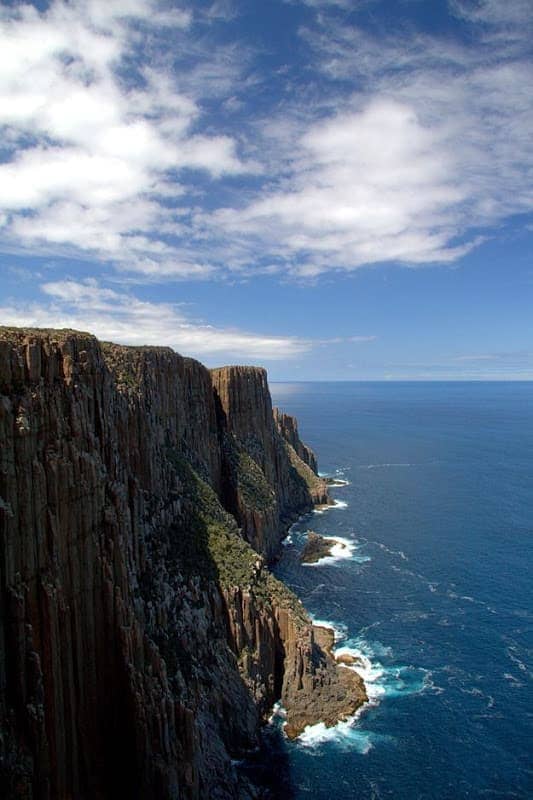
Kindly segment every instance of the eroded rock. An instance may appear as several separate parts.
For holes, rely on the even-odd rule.
[[[0,337],[0,796],[49,800],[68,798],[236,798],[255,795],[233,763],[257,743],[258,725],[279,696],[287,708],[291,736],[310,720],[332,722],[353,707],[357,693],[319,643],[301,602],[269,573],[265,561],[275,557],[287,522],[328,494],[325,486],[275,425],[264,371],[231,367],[214,373],[166,348],[130,348],[99,342],[88,334],[73,332],[1,329]]]

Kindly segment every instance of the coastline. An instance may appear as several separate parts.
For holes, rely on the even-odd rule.
[[[256,746],[263,722],[279,698],[287,710],[286,734],[293,739],[315,724],[333,728],[367,702],[367,693],[361,676],[340,667],[332,656],[331,643],[314,625],[297,596],[270,572],[292,519],[346,506],[330,498],[325,481],[317,475],[315,455],[299,438],[295,418],[273,411],[265,369],[247,366],[208,368],[167,348],[120,346],[77,331],[0,328],[1,451],[12,456],[13,469],[1,492],[0,523],[5,542],[13,543],[0,588],[11,601],[0,660],[0,672],[8,678],[0,688],[0,762],[8,765],[7,781],[13,783],[21,773],[26,794],[46,776],[52,795],[111,793],[106,758],[129,767],[123,788],[128,795],[172,796],[173,786],[191,786],[191,800],[214,796],[218,786],[226,786],[224,797],[242,797],[235,764]],[[15,671],[6,666],[6,653],[18,654]]]
[[[345,709],[335,717],[325,715],[317,721],[304,725],[299,731],[287,724],[286,711],[279,702],[274,707],[269,721],[279,718],[283,718],[282,731],[287,738],[303,744],[321,732],[321,738],[327,738],[340,728],[348,729],[352,727],[366,707],[372,703],[362,669],[355,669],[363,665],[363,661],[359,654],[350,654],[338,653],[338,644],[345,636],[336,625],[325,621],[314,619],[312,614],[306,610],[310,618],[313,644],[325,655],[336,672],[347,675],[344,679],[348,683],[355,680],[362,692],[357,701]],[[344,537],[324,536],[308,530],[307,535],[316,537],[320,552],[319,557],[311,561],[300,561],[302,567],[326,566],[340,560],[352,557],[355,549],[355,544]],[[337,508],[346,508],[348,503],[332,498],[329,504],[316,504],[311,514],[321,513]],[[300,515],[288,530],[282,544],[286,546],[292,544],[293,527],[297,525],[309,517],[309,513]],[[348,485],[347,481],[338,486]]]

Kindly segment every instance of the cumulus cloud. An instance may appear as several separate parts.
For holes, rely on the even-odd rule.
[[[169,346],[184,354],[220,360],[229,357],[244,361],[282,361],[300,356],[319,346],[347,343],[359,344],[373,341],[376,336],[361,336],[337,337],[325,340],[315,340],[298,337],[259,334],[234,328],[222,328],[210,325],[187,314],[180,304],[142,300],[131,292],[105,286],[93,279],[78,281],[69,279],[41,283],[40,290],[45,296],[41,301],[29,303],[11,303],[0,308],[1,325],[26,327],[67,328],[89,331],[101,339],[132,345],[152,345]]]
[[[189,318],[178,304],[143,301],[131,293],[104,287],[93,280],[82,282],[63,280],[43,283],[40,288],[50,300],[28,304],[15,304],[0,308],[0,319],[4,325],[39,327],[71,328],[88,331],[103,339],[131,345],[154,345],[169,346],[187,355],[218,357],[227,355],[247,360],[282,360],[300,355],[310,349],[312,345],[310,341],[294,337],[260,335],[235,329],[218,328]]]
[[[290,112],[269,120],[264,129],[267,144],[284,157],[281,178],[248,204],[219,211],[207,220],[241,242],[247,235],[283,269],[304,277],[314,277],[333,269],[352,270],[364,265],[387,261],[416,265],[453,262],[470,251],[507,218],[533,210],[533,151],[530,132],[533,128],[533,67],[529,55],[531,19],[522,0],[465,2],[455,2],[452,9],[468,26],[469,44],[406,29],[378,35],[347,22],[346,15],[325,12],[300,33],[314,53],[314,65],[329,87],[311,111],[294,105]]]
[[[334,267],[352,268],[368,263],[393,259],[415,263],[454,260],[461,253],[449,246],[454,220],[450,210],[464,200],[463,190],[453,179],[455,167],[453,156],[440,148],[439,134],[423,126],[411,107],[391,99],[378,99],[371,102],[360,111],[341,113],[313,126],[301,137],[298,149],[299,160],[290,189],[274,192],[241,210],[228,210],[217,213],[217,223],[236,233],[247,231],[253,235],[267,234],[262,247],[266,247],[272,229],[276,230],[276,244],[295,257],[297,273],[310,275]]]
[[[301,49],[296,60],[269,73],[248,44],[198,35],[199,26],[224,27],[238,12],[231,1],[170,9],[153,0],[112,3],[101,0],[53,0],[45,12],[26,5],[4,7],[0,15],[0,124],[3,137],[0,159],[0,237],[4,250],[91,258],[145,281],[276,274],[315,281],[322,273],[384,262],[418,265],[456,262],[511,217],[532,212],[533,192],[531,24],[527,0],[449,0],[449,7],[465,36],[431,35],[404,26],[389,33],[358,25],[359,11],[369,3],[347,3],[343,0],[305,0],[307,25],[300,29]]]
[[[190,24],[191,16],[187,10],[173,9],[164,11],[152,0],[129,0],[119,3],[54,0],[44,13],[27,4],[3,9],[0,18],[1,61],[0,66],[0,129],[4,135],[0,168],[0,202],[6,246],[28,248],[63,246],[84,250],[99,258],[129,263],[131,270],[149,258],[180,261],[175,274],[198,274],[197,264],[187,265],[161,233],[161,225],[179,234],[179,212],[160,200],[179,197],[184,191],[177,176],[183,169],[200,170],[215,178],[244,170],[236,152],[236,142],[227,135],[194,130],[201,114],[195,97],[180,90],[177,77],[164,64],[158,65],[149,48],[153,36],[177,35]],[[146,47],[149,58],[142,56]]]

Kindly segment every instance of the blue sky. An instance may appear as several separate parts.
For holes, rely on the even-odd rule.
[[[272,379],[533,379],[533,62],[533,14],[530,0],[220,0],[179,4],[155,0],[55,0],[49,3],[0,2],[0,323],[81,328],[104,338],[132,344],[166,344],[211,366],[231,362],[265,364]]]

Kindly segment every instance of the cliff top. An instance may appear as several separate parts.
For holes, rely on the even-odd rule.
[[[103,347],[126,351],[133,353],[138,352],[164,352],[175,353],[173,349],[167,346],[143,345],[133,345],[119,344],[104,340],[100,340],[92,333],[75,329],[65,328],[49,328],[4,326],[0,325],[0,341],[12,341],[19,342],[26,338],[50,339],[58,341],[63,341],[69,338],[76,338],[91,339],[98,343]]]
[[[22,327],[6,326],[0,325],[0,341],[19,343],[27,338],[35,338],[43,340],[52,340],[63,342],[70,338],[77,338],[90,339],[99,344],[107,357],[116,353],[131,356],[151,354],[173,354],[190,361],[198,361],[191,357],[182,355],[169,346],[151,345],[128,345],[100,339],[92,333],[70,328],[56,328]],[[259,374],[266,377],[266,369],[260,366],[234,365],[224,365],[209,370],[210,374],[217,375],[228,373],[241,374],[245,372]]]
[[[237,373],[237,374],[245,372],[256,373],[266,377],[267,372],[265,368],[260,366],[244,365],[226,365],[210,369],[211,374],[215,376],[225,373]]]
[[[18,327],[6,326],[0,326],[0,340],[7,341],[15,339],[17,341],[26,337],[35,337],[44,339],[53,337],[54,339],[61,340],[74,336],[79,336],[96,340],[95,336],[88,332],[65,328],[56,329],[52,328]]]

